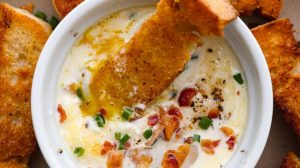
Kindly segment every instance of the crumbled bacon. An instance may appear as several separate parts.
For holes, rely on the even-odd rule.
[[[184,143],[191,144],[192,144],[194,140],[193,137],[189,137],[185,139],[184,142]]]
[[[175,137],[176,140],[179,140],[182,136],[182,135],[185,131],[185,129],[184,128],[180,128],[175,131],[176,132]]]
[[[106,164],[107,168],[122,168],[124,156],[124,153],[121,151],[110,151],[108,157],[107,162]]]
[[[179,120],[179,118],[177,116],[173,115],[168,115],[161,107],[159,111],[160,117],[160,122],[164,129],[163,131],[164,135],[164,138],[168,141],[170,140],[173,134],[179,126],[180,125]]]
[[[60,123],[62,123],[66,120],[67,116],[66,113],[61,104],[58,104],[57,111],[59,112],[60,116]]]
[[[107,113],[107,111],[103,108],[102,107],[99,111],[104,117]]]
[[[127,141],[124,145],[125,150],[126,150],[131,147],[131,144],[128,142]]]
[[[180,109],[174,106],[171,106],[168,111],[167,113],[170,115],[174,115],[178,117],[180,119],[184,118],[183,117],[181,112]]]
[[[208,114],[208,118],[213,119],[218,118],[220,114],[220,111],[219,110],[215,108],[216,109],[211,109]]]
[[[223,127],[219,129],[227,136],[233,135],[234,133],[233,129],[229,127],[225,126],[223,126]]]
[[[234,136],[230,136],[228,140],[226,142],[228,146],[229,151],[230,150],[233,150],[234,148],[235,143],[236,141],[236,137]]]
[[[138,149],[134,149],[131,156],[132,159],[135,163],[137,168],[149,168],[151,163],[152,163],[153,160],[151,156],[146,155],[142,154],[140,154]]]
[[[156,115],[152,115],[148,117],[148,122],[147,122],[149,126],[154,126],[159,122],[159,118],[158,114],[154,114]]]
[[[182,106],[189,106],[191,105],[191,101],[193,97],[197,94],[197,90],[194,88],[186,88],[182,90],[179,96],[178,101],[179,105]]]
[[[145,143],[148,147],[149,146],[153,145],[161,133],[163,132],[164,128],[162,125],[158,125],[157,128],[156,127],[153,131],[153,133],[149,140]]]
[[[179,168],[179,164],[175,156],[173,155],[175,154],[170,153],[167,155],[167,159],[166,162],[168,166],[166,167],[173,168]]]
[[[161,164],[163,168],[178,168],[182,165],[190,151],[190,146],[189,144],[186,144],[179,146],[177,150],[167,150],[169,151],[165,152],[164,157]]]
[[[106,154],[110,151],[116,148],[116,144],[113,144],[108,141],[105,141],[102,146],[101,151],[101,155],[105,155]]]
[[[214,150],[219,144],[220,140],[213,141],[208,139],[205,139],[201,140],[201,148],[205,153],[209,154],[213,154],[215,153]]]

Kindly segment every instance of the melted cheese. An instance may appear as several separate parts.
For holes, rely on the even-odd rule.
[[[176,79],[169,88],[167,88],[157,100],[147,106],[140,104],[135,106],[141,109],[145,109],[145,116],[133,122],[125,122],[118,116],[106,122],[105,127],[98,127],[93,117],[82,111],[81,105],[81,101],[75,93],[70,90],[70,85],[74,84],[82,86],[85,96],[89,95],[88,85],[91,75],[96,68],[105,62],[106,59],[112,59],[116,53],[120,51],[124,45],[132,37],[134,33],[139,27],[156,9],[152,7],[138,7],[124,10],[114,14],[102,20],[97,24],[88,29],[85,33],[70,51],[61,71],[57,86],[57,104],[61,104],[66,112],[67,116],[66,122],[62,123],[57,122],[60,126],[60,132],[71,152],[77,147],[83,147],[85,151],[84,155],[77,159],[80,167],[105,167],[107,158],[107,155],[100,156],[101,145],[104,141],[108,141],[118,144],[114,136],[116,132],[126,133],[130,135],[131,148],[144,148],[146,140],[143,136],[144,131],[150,128],[147,124],[148,116],[158,113],[158,107],[162,107],[166,108],[171,105],[179,106],[177,101],[180,91],[185,88],[192,86],[201,88],[203,94],[197,94],[193,99],[194,107],[180,107],[184,119],[180,123],[180,128],[186,129],[178,140],[174,136],[169,142],[160,137],[152,147],[153,148],[142,151],[153,157],[153,161],[150,167],[160,167],[164,152],[170,149],[175,149],[184,142],[187,137],[191,137],[195,134],[201,135],[201,139],[221,140],[219,146],[215,148],[215,155],[209,155],[202,151],[199,142],[193,142],[189,158],[184,162],[183,167],[218,167],[225,164],[235,150],[229,150],[226,141],[228,137],[218,129],[223,126],[227,126],[233,129],[234,133],[237,137],[237,143],[239,142],[244,130],[247,114],[247,99],[246,84],[240,85],[233,79],[233,75],[237,73],[242,73],[242,70],[232,50],[224,38],[218,37],[214,37],[204,38],[204,45],[196,49],[185,69]],[[213,126],[206,130],[200,129],[197,122],[193,124],[192,119],[207,115],[208,111],[220,105],[223,111],[219,119],[213,119]],[[129,155],[125,154],[125,158],[123,162],[123,167],[135,167]],[[220,89],[223,101],[219,102],[216,101],[213,93],[215,89]],[[139,89],[133,87],[133,91]],[[177,92],[177,96],[173,95]],[[206,94],[206,98],[202,97]]]

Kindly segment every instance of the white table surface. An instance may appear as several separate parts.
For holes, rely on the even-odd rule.
[[[280,167],[283,158],[288,152],[293,151],[299,155],[300,155],[300,144],[297,140],[295,135],[292,131],[288,126],[283,117],[282,112],[275,107],[273,118],[272,126],[269,138],[267,144],[263,153],[256,167],[259,168],[271,168]],[[281,17],[289,17],[294,24],[295,33],[298,40],[300,40],[300,0],[285,0],[285,5],[281,13]],[[56,15],[52,7],[51,0],[0,0],[0,2],[7,2],[15,6],[20,6],[27,3],[32,2],[35,6],[35,10],[40,10],[46,13],[49,17],[52,15]],[[46,168],[48,167],[38,148],[31,158],[29,166],[31,168]]]

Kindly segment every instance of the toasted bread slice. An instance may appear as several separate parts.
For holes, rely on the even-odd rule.
[[[293,25],[290,23],[289,19],[280,19],[252,29],[253,33],[260,45],[262,49],[268,64],[270,71],[273,85],[273,89],[274,97],[276,103],[283,111],[288,123],[292,125],[300,140],[300,72],[299,70],[300,66],[300,60],[299,49],[292,30]]]
[[[291,153],[287,153],[289,154],[284,158],[281,168],[300,168],[300,160],[294,153],[290,152]]]
[[[234,7],[238,10],[241,15],[245,16],[252,15],[255,10],[258,10],[261,15],[268,18],[274,19],[278,18],[279,15],[283,4],[283,0],[229,0]]]
[[[241,15],[250,15],[252,14],[254,10],[258,8],[259,4],[257,0],[229,0],[230,2],[236,9]]]
[[[51,27],[46,23],[30,14],[30,13],[24,10],[12,7],[5,3],[0,3],[0,85],[0,151],[0,164],[2,168],[7,163],[7,167],[12,167],[11,164],[16,165],[19,163],[21,167],[27,162],[28,158],[35,148],[36,143],[32,126],[30,107],[30,99],[31,85],[33,74],[37,60],[46,41],[51,32]]]
[[[268,17],[274,19],[278,18],[279,15],[283,4],[283,0],[259,0],[259,9],[261,13],[262,16]]]
[[[95,103],[89,102],[87,106],[95,108],[92,111],[90,107],[87,111],[92,114],[103,108],[109,112],[121,112],[122,107],[126,106],[131,107],[137,103],[147,104],[155,98],[160,95],[162,91],[168,87],[182,70],[190,58],[191,50],[200,42],[199,37],[195,35],[195,31],[203,35],[222,35],[226,24],[237,17],[237,11],[225,0],[165,0],[161,0],[158,4],[156,12],[148,19],[134,35],[132,39],[126,45],[123,52],[116,54],[118,58],[108,60],[105,65],[96,70],[92,78],[90,85],[91,96]]]
[[[52,0],[53,5],[60,19],[62,19],[72,10],[78,5],[85,0]]]

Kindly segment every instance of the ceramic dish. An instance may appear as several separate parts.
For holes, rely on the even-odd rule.
[[[31,104],[32,104],[32,114],[34,127],[38,143],[45,158],[50,167],[76,167],[78,164],[71,151],[69,151],[64,142],[63,138],[59,133],[59,127],[55,113],[57,105],[55,100],[58,77],[69,51],[81,35],[91,26],[103,18],[117,11],[131,7],[135,7],[155,4],[156,1],[150,0],[101,0],[97,1],[86,1],[69,14],[59,25],[52,34],[43,50],[34,75]],[[269,132],[271,123],[273,102],[271,81],[267,65],[260,48],[255,39],[247,27],[240,19],[237,19],[225,28],[225,37],[230,44],[242,67],[247,84],[248,100],[248,111],[246,127],[242,137],[232,156],[225,165],[225,167],[254,167],[258,160],[265,146]]]

